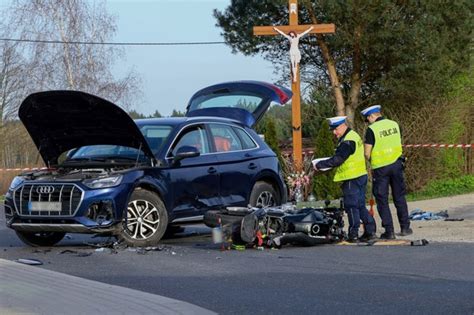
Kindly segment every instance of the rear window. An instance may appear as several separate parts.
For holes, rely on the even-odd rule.
[[[193,100],[190,106],[190,111],[201,109],[212,108],[239,108],[244,109],[250,112],[253,112],[261,102],[263,99],[257,96],[248,94],[249,95],[244,95],[240,92],[235,94],[229,93],[218,95],[220,94],[207,95],[197,98]]]
[[[240,138],[242,142],[242,146],[244,150],[246,149],[250,149],[258,147],[257,146],[253,139],[249,136],[247,132],[242,129],[233,127],[234,131],[237,133]]]

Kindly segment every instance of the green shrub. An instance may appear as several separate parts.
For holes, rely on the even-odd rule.
[[[264,137],[265,141],[274,152],[279,156],[280,154],[280,150],[278,145],[278,141],[276,129],[275,124],[273,119],[270,118],[266,120],[265,126]]]
[[[313,191],[315,195],[316,199],[320,200],[327,199],[338,199],[341,195],[340,184],[334,182],[333,179],[335,171],[336,170],[332,170],[313,177]],[[315,150],[314,148],[315,157],[326,157],[334,155],[335,146],[333,139],[333,135],[329,129],[329,126],[327,120],[323,120],[321,126],[315,139]]]
[[[421,191],[409,194],[407,197],[408,200],[423,199],[456,195],[474,192],[474,175],[466,175],[461,177],[446,179],[434,180],[427,184]]]

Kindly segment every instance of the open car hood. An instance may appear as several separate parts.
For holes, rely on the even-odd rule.
[[[21,104],[19,110],[19,117],[33,140],[47,166],[57,165],[59,156],[63,153],[71,149],[83,146],[105,144],[125,146],[140,149],[153,160],[155,159],[144,137],[135,123],[128,114],[119,107],[108,101],[93,95],[78,91],[46,91],[29,95]]]
[[[272,102],[281,105],[283,105],[291,99],[293,93],[289,89],[268,83],[256,81],[234,81],[215,85],[204,88],[193,95],[186,108],[186,116],[190,117],[197,116],[217,116],[237,120],[249,127],[253,127],[263,116]]]

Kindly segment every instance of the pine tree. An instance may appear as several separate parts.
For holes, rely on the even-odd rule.
[[[313,190],[317,199],[319,200],[332,199],[338,199],[341,195],[340,185],[333,181],[335,170],[332,170],[313,177]],[[333,140],[333,136],[329,129],[329,126],[327,120],[324,120],[315,139],[315,148],[314,152],[316,157],[324,157],[333,156],[335,147]]]
[[[130,110],[128,113],[131,118],[134,119],[142,119],[147,117],[141,113],[137,112],[139,111],[134,110]]]
[[[264,139],[265,141],[269,146],[275,153],[277,156],[281,165],[281,152],[278,143],[278,139],[275,124],[273,118],[268,117],[265,124]]]

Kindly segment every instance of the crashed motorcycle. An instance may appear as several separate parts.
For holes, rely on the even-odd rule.
[[[309,208],[298,209],[293,205],[285,205],[278,207],[257,208],[247,207],[228,207],[222,210],[208,211],[204,217],[204,223],[210,227],[221,227],[225,239],[234,244],[264,246],[279,248],[284,245],[288,244],[304,246],[311,246],[321,244],[325,244],[343,241],[345,237],[342,208],[333,207]]]

